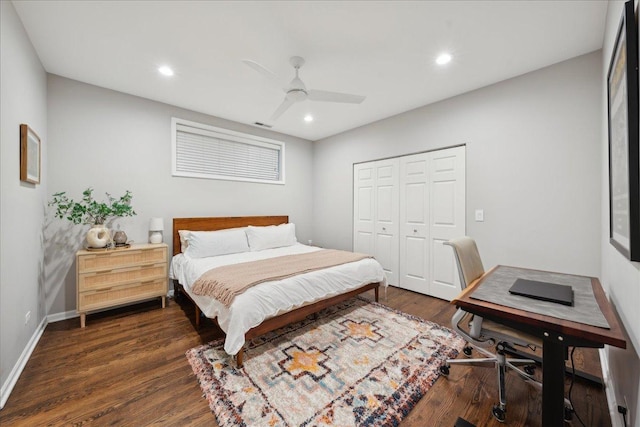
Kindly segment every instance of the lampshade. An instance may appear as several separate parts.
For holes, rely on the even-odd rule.
[[[151,218],[150,221],[149,230],[152,231],[163,231],[164,229],[163,223],[163,219],[161,218]]]

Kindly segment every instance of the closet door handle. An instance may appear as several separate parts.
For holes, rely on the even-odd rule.
[[[413,232],[416,233],[417,233],[417,229],[414,229]]]
[[[386,228],[384,227],[381,228],[383,229],[381,230],[386,231]]]

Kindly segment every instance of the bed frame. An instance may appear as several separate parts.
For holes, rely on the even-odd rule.
[[[173,218],[173,255],[181,253],[181,246],[178,230],[205,231],[212,231],[251,225],[256,226],[263,226],[284,224],[288,222],[288,216],[249,216],[245,217],[210,217],[188,218]],[[309,315],[351,298],[361,293],[373,289],[376,303],[379,299],[379,282],[366,284],[354,290],[309,304],[265,320],[259,325],[249,330],[244,336],[247,341],[266,333],[303,319]],[[175,297],[182,294],[194,303],[196,317],[195,321],[196,329],[200,326],[201,311],[197,304],[191,300],[188,293],[184,292],[182,286],[177,280],[173,280]],[[238,368],[243,366],[244,347],[236,354],[236,361]]]

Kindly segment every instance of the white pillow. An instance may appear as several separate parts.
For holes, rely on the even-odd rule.
[[[187,230],[178,230],[179,235],[180,239],[181,251],[183,253],[185,252],[188,246],[188,238],[191,231]]]
[[[248,252],[249,248],[244,228],[229,229],[214,231],[190,231],[187,239],[188,245],[184,254],[191,258],[202,258],[244,252]]]
[[[246,229],[246,233],[249,245],[251,251],[257,251],[266,249],[290,246],[297,243],[295,232],[295,226],[292,222],[285,224],[260,227],[248,226]]]

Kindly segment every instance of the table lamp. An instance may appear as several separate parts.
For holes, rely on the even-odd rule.
[[[149,231],[150,231],[149,238],[149,242],[155,244],[162,243],[163,239],[163,235],[162,231],[164,230],[163,222],[163,218],[151,218],[150,222]]]

